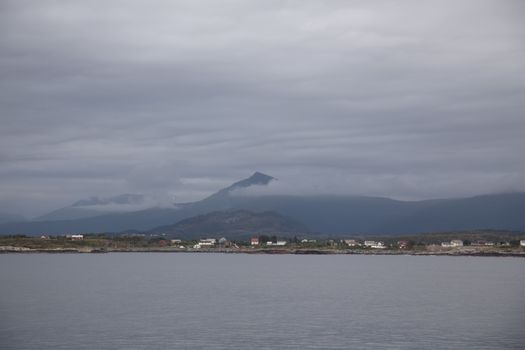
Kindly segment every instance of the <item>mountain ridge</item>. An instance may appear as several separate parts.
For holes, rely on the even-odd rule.
[[[381,197],[334,195],[262,195],[254,196],[236,195],[236,190],[253,186],[266,186],[276,178],[257,172],[248,178],[234,183],[199,201],[188,203],[171,208],[152,208],[124,213],[113,213],[92,217],[69,220],[38,221],[0,224],[0,234],[55,234],[91,232],[96,233],[132,230],[147,231],[159,226],[174,224],[182,220],[216,211],[246,210],[254,212],[272,211],[295,220],[315,232],[326,234],[398,234],[477,229],[525,230],[525,194],[519,192],[479,195],[473,197],[414,201],[402,201]]]

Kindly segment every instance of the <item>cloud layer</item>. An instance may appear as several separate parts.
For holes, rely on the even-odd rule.
[[[112,195],[122,193],[147,193],[186,201],[200,198],[258,169],[280,179],[279,191],[369,194],[411,199],[452,196],[525,189],[524,137],[525,125],[525,8],[522,1],[491,0],[443,1],[222,1],[36,1],[13,0],[0,3],[0,209],[34,215],[92,195]]]

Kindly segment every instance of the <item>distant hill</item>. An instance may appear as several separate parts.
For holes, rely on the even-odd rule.
[[[485,229],[525,231],[525,193],[515,193],[484,195],[467,198],[414,201],[402,201],[378,197],[334,195],[305,196],[277,195],[266,195],[250,196],[240,194],[238,190],[254,186],[266,186],[277,179],[270,176],[257,172],[251,176],[217,192],[199,201],[175,205],[170,208],[151,208],[124,213],[112,213],[91,217],[68,220],[51,220],[0,224],[0,234],[59,234],[79,232],[118,232],[128,230],[147,231],[162,225],[171,225],[188,218],[216,211],[225,211],[246,210],[254,212],[271,211],[292,219],[303,224],[315,234],[343,235],[400,234]]]
[[[521,193],[484,195],[467,198],[414,201],[401,201],[378,197],[340,196],[276,196],[238,197],[231,206],[256,211],[271,210],[298,220],[314,231],[327,233],[378,234],[395,234],[450,231],[474,229],[501,229],[521,231],[525,229],[525,194]]]
[[[222,211],[214,212],[182,220],[177,223],[172,225],[162,226],[151,230],[150,233],[162,233],[174,237],[185,239],[195,239],[205,237],[219,237],[224,236],[230,239],[246,239],[254,235],[259,235],[264,234],[269,235],[290,236],[303,234],[309,231],[303,225],[294,220],[273,212],[267,212],[257,213],[244,210],[237,210],[235,211]]]

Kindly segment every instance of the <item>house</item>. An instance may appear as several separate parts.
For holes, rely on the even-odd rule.
[[[371,248],[376,249],[385,249],[386,247],[384,243],[385,242],[377,242],[376,244],[371,246]]]
[[[224,237],[223,237],[219,239],[218,242],[219,244],[223,245],[227,243],[229,241]]]
[[[455,247],[459,247],[463,246],[463,241],[461,240],[453,240],[449,242],[443,242],[442,241],[441,246],[446,248]]]
[[[314,239],[303,239],[302,238],[301,243],[315,243],[318,241]]]
[[[180,239],[171,239],[171,241],[170,241],[172,245],[176,245],[182,243],[182,240]]]
[[[471,246],[494,246],[494,243],[492,242],[487,241],[483,240],[479,240],[474,242],[473,243],[472,241]]]
[[[525,245],[525,240],[520,240],[520,246],[524,247]]]
[[[459,247],[463,246],[463,241],[461,240],[452,240],[450,243],[452,247]]]
[[[406,240],[402,240],[397,242],[399,249],[405,249],[409,248],[410,244],[410,242]]]
[[[279,241],[273,242],[270,241],[266,242],[267,247],[268,246],[284,246],[288,243],[285,241],[280,240],[282,241],[277,240]]]
[[[81,234],[73,234],[69,235],[66,235],[66,238],[68,238],[72,240],[83,240],[84,236]]]
[[[367,247],[373,248],[376,249],[385,249],[386,247],[384,243],[385,242],[368,241],[364,241],[364,245]]]
[[[259,239],[258,237],[252,237],[250,241],[250,244],[253,246],[255,246],[260,244]]]
[[[351,247],[357,246],[359,245],[358,241],[357,241],[353,239],[346,239],[345,238],[344,243],[347,245]]]
[[[198,244],[201,246],[213,246],[217,243],[217,239],[213,238],[209,238],[205,239],[200,239]]]

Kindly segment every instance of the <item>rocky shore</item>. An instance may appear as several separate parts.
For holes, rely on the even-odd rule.
[[[46,253],[51,254],[76,253],[82,254],[89,253],[211,253],[234,254],[275,254],[306,255],[400,255],[423,256],[482,256],[493,257],[525,257],[525,251],[521,249],[489,250],[473,249],[431,250],[391,250],[385,249],[381,250],[359,249],[303,249],[281,248],[272,249],[246,248],[237,249],[233,248],[189,249],[157,248],[147,248],[143,249],[139,248],[121,249],[92,248],[88,247],[78,248],[31,249],[30,248],[10,246],[0,246],[0,254],[7,254],[11,253],[24,254]]]

